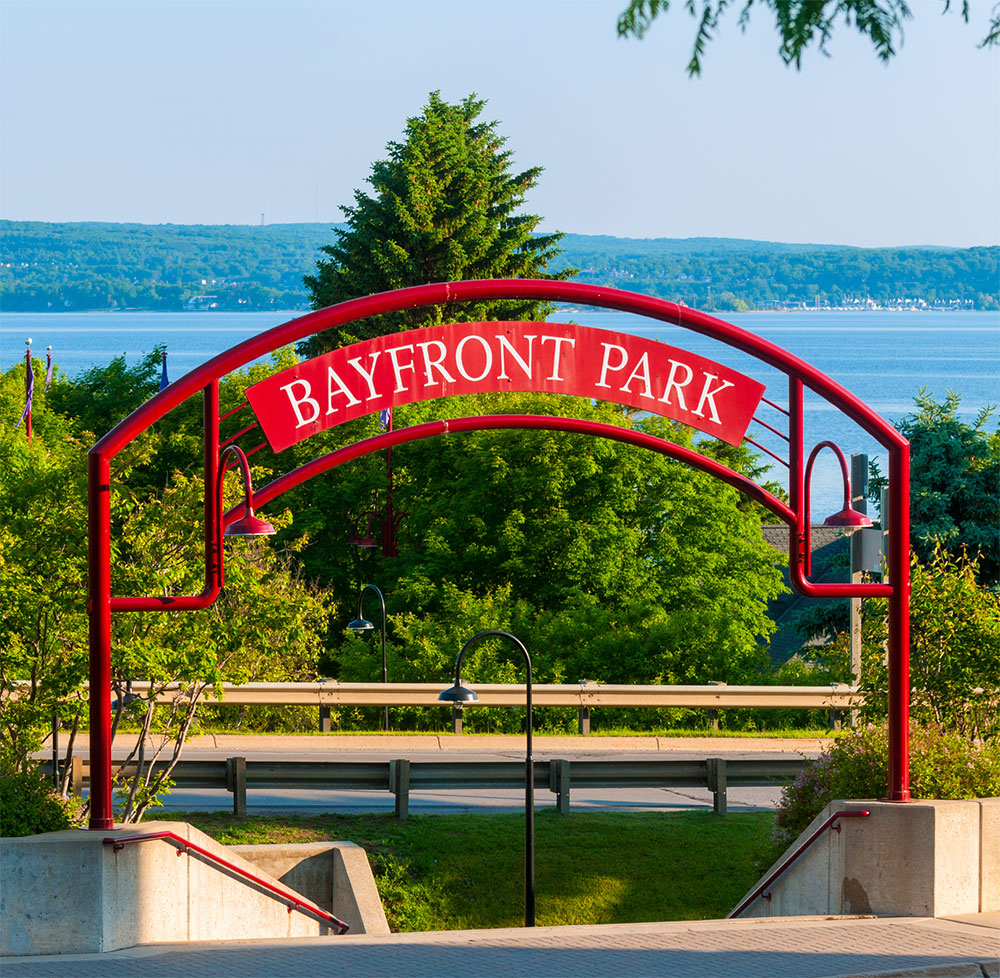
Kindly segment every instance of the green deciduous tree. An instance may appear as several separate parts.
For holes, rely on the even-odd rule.
[[[336,242],[322,250],[330,257],[317,262],[317,273],[304,279],[315,309],[360,296],[426,283],[485,278],[567,278],[573,270],[547,275],[544,267],[557,253],[561,234],[535,235],[539,216],[516,213],[541,174],[539,166],[512,173],[512,156],[495,122],[477,121],[487,102],[472,95],[452,106],[434,92],[420,115],[407,120],[404,141],[387,144],[388,158],[374,163],[369,181],[375,194],[355,191],[355,205],[344,208],[348,228],[335,230]],[[303,349],[312,356],[357,340],[442,321],[442,309],[423,309],[365,320],[331,335],[321,334],[304,343]],[[532,302],[493,302],[448,309],[451,321],[474,321],[488,319],[545,319],[546,305]]]
[[[886,63],[893,58],[901,41],[904,21],[913,17],[907,0],[763,0],[757,4],[772,11],[780,40],[779,55],[786,64],[800,68],[803,53],[814,44],[823,53],[838,23],[854,28],[871,43],[877,56]],[[698,22],[690,60],[687,66],[688,73],[693,76],[701,73],[706,46],[718,29],[721,18],[733,7],[741,7],[730,0],[685,0],[684,8]],[[657,17],[669,10],[672,0],[631,0],[618,19],[617,29],[620,36],[642,37]],[[987,33],[980,46],[1000,44],[1000,14],[994,9],[989,21]],[[743,0],[737,24],[745,30],[750,18],[754,0]],[[962,18],[968,22],[970,11],[969,0],[964,0],[959,6]],[[951,0],[942,0],[945,12],[951,7]]]
[[[65,423],[50,410],[41,386],[45,366],[36,362],[32,446],[27,443],[23,427],[13,430],[24,401],[24,366],[17,365],[0,378],[0,548],[0,767],[21,772],[58,715],[74,729],[79,720],[80,702],[77,693],[87,674],[86,621],[83,612],[87,586],[85,448]]]
[[[987,429],[993,408],[984,408],[971,425],[958,417],[961,400],[960,394],[948,393],[941,403],[922,390],[915,399],[917,410],[897,424],[898,429],[911,443],[911,546],[922,562],[929,563],[939,545],[956,558],[965,551],[978,558],[979,581],[995,586],[1000,575],[1000,426],[991,434]],[[871,496],[877,503],[881,489],[887,482],[874,465],[870,485]]]
[[[708,476],[652,452],[589,436],[539,431],[483,431],[400,446],[394,453],[397,504],[406,514],[398,557],[388,560],[371,553],[365,579],[378,581],[388,597],[392,642],[390,674],[413,682],[444,678],[461,642],[483,627],[508,628],[529,643],[539,681],[590,679],[619,683],[736,682],[767,670],[764,642],[772,627],[765,603],[782,588],[773,553],[761,539],[759,514],[734,491]],[[616,405],[536,394],[456,398],[400,409],[400,423],[414,424],[432,409],[436,416],[503,412],[564,415],[641,429],[682,445],[692,444],[691,431],[656,417],[640,419]],[[372,678],[375,663],[369,645],[333,635],[331,652],[343,679]],[[481,681],[503,681],[518,662],[502,650],[469,663],[469,677]],[[705,442],[699,450],[720,455],[733,467],[752,470],[757,461],[751,454]]]
[[[0,377],[0,454],[0,610],[0,767],[17,772],[30,767],[55,715],[70,729],[67,761],[72,753],[75,732],[87,713],[81,688],[87,677],[86,447],[94,436],[77,428],[82,422],[104,424],[110,404],[76,418],[58,414],[41,390],[42,365],[35,363],[34,440],[29,446],[22,430],[11,430],[23,404],[24,366],[18,365]],[[139,766],[136,775],[119,774],[120,820],[135,822],[170,784],[170,767],[177,762],[204,692],[223,682],[312,679],[332,605],[328,594],[304,582],[291,553],[263,544],[227,544],[227,587],[223,597],[204,612],[113,615],[112,674],[116,702],[111,725],[116,734],[123,723],[142,733],[127,760]],[[113,549],[112,554],[113,594],[196,594],[203,586],[201,473],[172,472],[166,485],[154,489],[157,479],[130,481],[132,473],[164,472],[159,454],[183,449],[188,437],[182,424],[136,440],[117,457],[112,488]],[[109,382],[131,390],[133,379],[115,363],[106,371]],[[131,701],[125,696],[131,679],[150,683],[150,689]],[[233,478],[227,486],[227,504],[235,504],[242,491]],[[171,702],[155,705],[155,699],[169,686],[177,691]],[[85,382],[100,387],[101,371],[90,371]],[[274,521],[285,526],[291,519],[279,513]],[[155,760],[167,763],[156,772],[151,766]]]

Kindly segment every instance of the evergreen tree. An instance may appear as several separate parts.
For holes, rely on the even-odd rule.
[[[355,206],[344,208],[347,229],[335,229],[336,242],[322,249],[330,258],[317,261],[317,273],[304,279],[315,309],[356,297],[425,283],[492,278],[569,278],[575,269],[545,274],[546,264],[560,252],[557,246],[562,234],[534,235],[540,216],[515,213],[540,176],[540,166],[512,174],[510,154],[496,124],[476,121],[487,102],[471,95],[455,106],[447,103],[434,91],[420,115],[407,120],[405,141],[388,143],[388,159],[374,163],[369,181],[376,194],[355,191]],[[368,319],[333,334],[319,334],[302,345],[302,352],[314,356],[347,343],[443,321],[478,321],[492,319],[544,319],[549,311],[547,304],[535,302],[490,302],[421,309]]]

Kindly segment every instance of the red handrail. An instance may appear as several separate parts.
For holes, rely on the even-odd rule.
[[[831,814],[806,840],[793,854],[757,885],[751,893],[747,896],[728,914],[726,919],[731,919],[736,917],[746,909],[757,899],[764,894],[765,890],[795,862],[819,837],[824,832],[831,827],[840,832],[840,827],[834,824],[840,818],[863,817],[869,816],[869,810],[842,810]]]
[[[339,928],[339,933],[344,935],[349,929],[350,925],[314,905],[295,896],[291,891],[273,885],[236,865],[171,831],[162,831],[148,834],[120,837],[105,837],[102,843],[113,845],[116,852],[126,844],[155,840],[164,840],[178,848],[178,856],[191,851],[268,891],[283,901],[287,901],[289,914],[293,909],[314,916]]]

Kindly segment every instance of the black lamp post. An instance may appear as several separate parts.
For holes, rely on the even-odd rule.
[[[386,649],[386,617],[384,597],[379,588],[375,585],[367,584],[361,590],[359,595],[358,617],[347,625],[348,629],[358,634],[374,628],[373,624],[362,616],[362,606],[365,593],[370,590],[378,596],[382,613],[381,624],[381,648],[383,683],[388,683]],[[389,708],[386,704],[383,709],[383,730],[388,730],[389,724]]]
[[[527,672],[526,697],[526,753],[525,776],[525,881],[524,914],[526,927],[533,927],[535,923],[534,839],[533,761],[532,756],[532,670],[530,657],[524,644],[514,636],[504,631],[489,630],[478,633],[464,644],[457,657],[455,684],[438,695],[440,701],[456,703],[476,701],[479,697],[473,690],[461,684],[461,665],[464,654],[470,647],[487,638],[507,638],[523,654]]]

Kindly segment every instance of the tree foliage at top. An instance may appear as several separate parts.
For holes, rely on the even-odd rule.
[[[906,0],[762,0],[762,5],[772,11],[780,40],[778,53],[784,63],[800,69],[803,53],[814,44],[823,54],[839,20],[869,40],[878,58],[887,63],[894,57],[901,42],[904,22],[913,16]],[[721,18],[733,4],[728,0],[685,0],[684,7],[698,23],[687,72],[691,76],[700,75],[706,46],[717,30]],[[617,21],[618,36],[642,38],[655,19],[670,8],[671,0],[631,0]],[[1000,13],[995,9],[990,19],[987,32],[979,46],[983,47],[1000,44]],[[738,19],[739,28],[746,30],[755,0],[744,0]],[[962,18],[968,23],[970,9],[969,0],[961,0],[960,9]],[[952,0],[943,0],[944,12],[950,9]]]
[[[407,120],[404,141],[387,144],[388,158],[374,163],[369,180],[375,195],[356,190],[354,206],[344,207],[347,229],[335,229],[336,241],[322,250],[330,257],[317,262],[317,274],[304,278],[315,309],[360,296],[427,283],[489,278],[569,278],[574,272],[568,268],[554,275],[545,274],[546,264],[557,255],[561,234],[535,235],[540,216],[516,213],[541,174],[539,166],[517,173],[511,172],[512,155],[497,130],[498,123],[477,121],[487,102],[470,95],[457,105],[448,104],[434,91],[421,114]],[[302,349],[313,356],[349,342],[443,321],[444,312],[439,306],[369,319],[335,335],[321,334],[307,341]],[[544,319],[548,309],[544,302],[489,302],[448,309],[447,316],[453,321],[477,321],[487,319]]]

